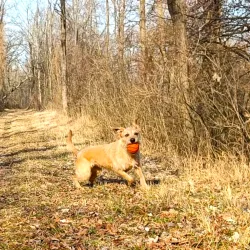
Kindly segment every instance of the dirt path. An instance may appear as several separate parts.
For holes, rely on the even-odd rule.
[[[64,176],[69,173],[63,169],[73,170],[72,166],[68,167],[64,144],[64,135],[67,124],[53,111],[36,112],[29,110],[7,110],[0,114],[0,249],[47,249],[43,246],[35,248],[36,242],[29,241],[30,233],[35,230],[30,221],[31,211],[51,199],[46,194],[50,186],[54,187],[59,181],[59,175],[62,175],[62,185],[65,184]],[[40,220],[36,218],[34,222]]]
[[[57,146],[56,142],[53,143],[53,141],[50,137],[49,140],[45,139],[47,132],[51,130],[57,130],[65,127],[63,123],[59,120],[56,112],[52,111],[36,112],[29,110],[7,110],[1,114],[0,119],[0,175],[11,169],[11,166],[16,163],[21,163],[27,160],[27,153],[33,154],[36,152],[41,153],[50,150]],[[2,181],[5,178],[1,178]]]
[[[41,112],[36,112],[28,110],[7,110],[0,115],[0,249],[19,249],[127,249],[137,244],[130,240],[134,239],[133,232],[137,222],[132,220],[128,233],[127,223],[134,215],[127,211],[134,200],[142,202],[141,206],[145,205],[143,200],[144,194],[137,188],[128,188],[123,181],[117,181],[117,178],[109,178],[105,185],[97,185],[92,189],[88,188],[84,191],[77,190],[72,186],[71,176],[73,172],[73,160],[66,150],[65,145],[65,134],[67,126],[63,118],[58,116],[56,112],[47,111]],[[145,243],[144,236],[144,229],[139,235],[140,241]],[[128,201],[131,203],[128,207],[124,206]],[[88,144],[87,140],[81,144]]]
[[[48,111],[40,112],[36,112],[29,110],[6,110],[5,112],[1,113],[0,118],[0,184],[4,181],[4,177],[13,164],[21,163],[26,160],[26,155],[23,153],[28,153],[44,151],[49,150],[54,147],[50,145],[43,139],[43,134],[51,129],[55,128],[57,129],[64,126],[58,122],[58,117],[56,112]]]

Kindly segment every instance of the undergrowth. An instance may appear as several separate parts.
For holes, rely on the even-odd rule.
[[[69,126],[75,133],[73,139],[77,147],[81,148],[87,145],[102,143],[101,130],[97,122],[87,117],[76,120],[69,125],[58,125],[58,119],[55,114],[51,119],[57,123],[55,127],[41,121],[48,121],[47,113],[38,113],[32,112],[24,113],[17,111],[14,116],[3,116],[7,123],[16,119],[15,126],[6,127],[1,137],[2,142],[5,147],[1,148],[1,163],[10,163],[7,167],[2,164],[2,168],[0,185],[0,249],[16,249],[20,250],[37,249],[187,249],[249,249],[250,229],[249,225],[250,213],[249,205],[250,187],[249,179],[250,173],[249,167],[244,160],[227,155],[222,156],[217,159],[204,159],[200,157],[190,156],[186,158],[169,153],[172,158],[170,165],[165,165],[167,155],[162,155],[156,164],[154,152],[146,147],[142,148],[144,167],[144,171],[148,180],[161,176],[156,185],[151,184],[148,192],[141,191],[138,185],[132,188],[127,186],[124,182],[118,182],[119,177],[105,171],[94,188],[84,187],[84,190],[77,190],[72,184],[71,177],[74,170],[73,157],[66,151],[65,142],[65,136]],[[43,118],[38,122],[39,126],[35,132],[29,132],[26,126],[37,119],[43,114]],[[177,171],[173,172],[167,172],[172,164]],[[8,140],[4,137],[11,134]],[[16,129],[22,124],[21,130]],[[174,163],[174,159],[179,160]],[[18,158],[19,162],[15,163]]]

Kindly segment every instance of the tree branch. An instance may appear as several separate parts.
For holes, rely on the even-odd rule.
[[[26,78],[17,84],[16,86],[12,87],[10,91],[3,96],[2,101],[6,101],[10,94],[16,90],[20,87],[23,85],[21,84],[24,84],[28,79],[29,81],[29,77],[26,77]]]

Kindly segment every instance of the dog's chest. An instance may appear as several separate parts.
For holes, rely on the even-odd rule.
[[[127,171],[133,168],[133,167],[136,163],[136,160],[127,154],[125,154],[122,156],[117,158],[115,164],[114,168],[118,168],[124,171]]]

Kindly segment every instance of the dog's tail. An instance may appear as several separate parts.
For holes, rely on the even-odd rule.
[[[76,157],[78,153],[78,151],[75,147],[72,141],[72,138],[73,134],[71,130],[70,129],[68,134],[67,141],[67,146],[68,150],[72,152]]]

